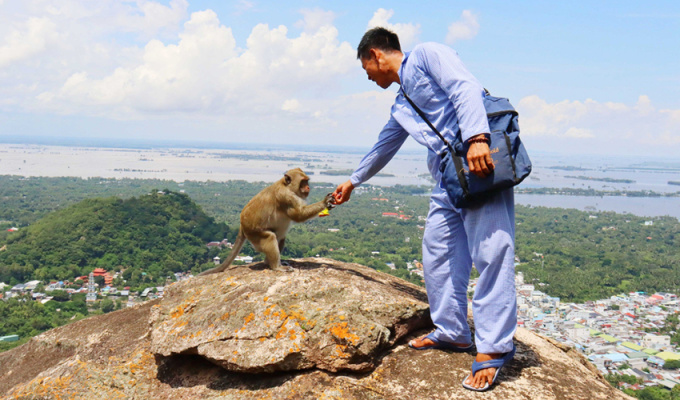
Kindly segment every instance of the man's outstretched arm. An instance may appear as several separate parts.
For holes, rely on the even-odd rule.
[[[337,204],[341,204],[349,200],[352,191],[362,183],[368,180],[380,171],[394,156],[403,144],[409,135],[392,116],[389,121],[383,128],[380,134],[377,142],[369,152],[362,160],[359,166],[352,175],[349,180],[337,186],[334,195]]]

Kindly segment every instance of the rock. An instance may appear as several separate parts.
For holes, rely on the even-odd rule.
[[[200,344],[179,352],[166,348],[168,356],[159,355],[151,333],[163,325],[166,310],[187,292],[176,292],[177,298],[157,300],[134,307],[86,319],[43,333],[22,346],[0,354],[0,397],[16,399],[257,399],[394,399],[398,400],[499,398],[508,399],[632,399],[587,368],[588,361],[577,352],[558,346],[520,327],[516,333],[517,356],[500,375],[500,384],[489,393],[475,393],[463,389],[460,382],[468,374],[474,355],[431,350],[419,351],[408,348],[405,340],[427,332],[429,328],[409,333],[380,353],[372,358],[375,368],[361,372],[346,370],[342,373],[333,373],[318,367],[274,373],[243,373],[226,370],[222,364],[197,353]],[[325,268],[327,274],[342,272],[384,285],[383,290],[397,290],[404,298],[422,302],[425,294],[422,290],[397,279],[361,267],[325,260],[306,260],[295,264],[301,277]],[[240,278],[243,306],[253,307],[265,287],[258,289],[255,282]],[[384,327],[397,319],[388,308],[386,314],[360,312],[363,317],[379,319]],[[205,306],[198,300],[191,311],[185,310],[187,324],[200,325],[192,320],[208,313],[208,304],[202,315],[197,312]],[[243,274],[272,274],[271,280],[283,279],[276,274],[242,270]],[[335,337],[322,334],[321,329],[316,337],[337,343]],[[219,292],[215,289],[213,307],[220,307]],[[395,331],[386,343],[393,341],[401,324],[393,323]],[[369,347],[381,340],[363,338]],[[356,282],[352,279],[346,287],[350,291]],[[285,290],[275,289],[284,300]],[[249,299],[245,287],[254,290]],[[346,361],[347,365],[359,365],[365,361],[355,363]],[[357,355],[365,347],[357,345]],[[315,356],[307,359],[317,362],[320,358]],[[335,310],[343,309],[344,305],[338,303]],[[224,281],[215,279],[217,287]],[[199,279],[193,285],[198,290]]]
[[[374,367],[381,352],[412,330],[430,325],[427,299],[418,288],[399,279],[356,264],[343,264],[330,260],[323,262],[293,262],[294,273],[241,266],[224,273],[196,278],[171,286],[152,315],[151,352],[165,357],[177,354],[197,354],[230,371],[253,373],[298,370],[317,368],[335,372],[342,370],[363,371]]]

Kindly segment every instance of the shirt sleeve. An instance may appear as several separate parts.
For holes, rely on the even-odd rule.
[[[394,156],[403,144],[409,135],[391,115],[389,122],[383,128],[380,134],[377,142],[369,152],[362,160],[359,166],[355,171],[350,178],[351,183],[356,187],[368,180],[380,171]]]
[[[443,45],[424,45],[420,47],[419,56],[425,70],[446,94],[453,104],[456,114],[463,142],[480,133],[490,133],[488,121],[483,101],[484,89],[477,79],[469,72],[453,49]]]

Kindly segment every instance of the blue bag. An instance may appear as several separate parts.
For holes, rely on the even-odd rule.
[[[490,96],[487,90],[483,101],[486,109],[489,126],[491,133],[486,135],[489,140],[489,146],[495,169],[485,178],[480,178],[470,173],[466,155],[470,144],[462,142],[460,129],[457,133],[453,147],[429,121],[425,115],[402,90],[403,95],[418,114],[428,125],[444,142],[448,149],[441,153],[440,171],[442,175],[442,184],[455,207],[464,208],[480,205],[486,200],[500,191],[517,185],[521,182],[530,174],[532,167],[530,159],[519,137],[518,113],[512,106],[508,99]]]

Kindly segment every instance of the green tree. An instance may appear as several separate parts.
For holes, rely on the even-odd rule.
[[[68,292],[64,290],[54,290],[49,294],[52,296],[52,300],[60,302],[65,302],[70,300],[70,296]]]
[[[112,311],[113,311],[115,306],[113,301],[109,299],[106,299],[102,300],[101,308],[104,313],[108,313]]]

